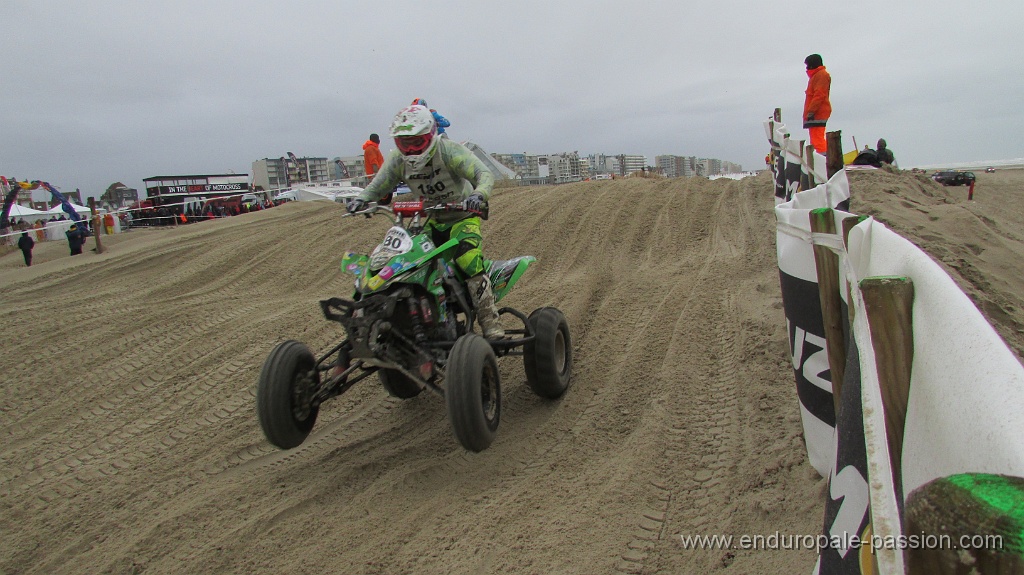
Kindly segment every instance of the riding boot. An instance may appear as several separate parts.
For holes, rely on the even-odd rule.
[[[490,280],[486,273],[482,273],[465,280],[476,310],[477,317],[485,338],[492,339],[504,337],[504,331],[500,323]]]

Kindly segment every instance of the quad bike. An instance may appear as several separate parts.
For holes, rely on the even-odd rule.
[[[353,215],[388,215],[394,224],[370,256],[348,252],[342,260],[342,269],[356,275],[355,292],[351,299],[331,298],[319,302],[325,318],[343,325],[347,338],[318,358],[302,343],[290,339],[275,346],[265,361],[258,380],[256,401],[259,423],[269,442],[282,449],[298,447],[311,432],[322,403],[345,392],[355,384],[376,372],[383,389],[398,399],[414,398],[426,388],[444,398],[454,434],[464,448],[478,453],[493,442],[501,416],[501,387],[496,357],[522,355],[528,386],[542,398],[558,399],[569,386],[573,360],[569,326],[563,314],[554,307],[541,307],[528,316],[510,307],[499,308],[499,315],[516,317],[523,327],[507,330],[504,338],[486,339],[474,331],[476,313],[462,273],[453,263],[458,243],[452,239],[436,247],[424,225],[438,212],[470,211],[486,219],[486,211],[473,211],[458,203],[425,207],[422,200],[394,203],[389,207],[372,203]],[[505,261],[490,261],[487,268],[496,301],[501,301],[536,258],[524,256]]]

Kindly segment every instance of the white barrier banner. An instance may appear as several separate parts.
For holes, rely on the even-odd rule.
[[[834,207],[849,198],[849,187],[845,172],[840,171],[828,183],[795,195],[791,201],[776,206],[777,231],[777,253],[782,293],[790,344],[791,357],[800,405],[805,442],[810,463],[823,476],[828,477],[834,461],[834,439],[835,413],[819,296],[809,219],[810,210],[824,207]]]
[[[856,345],[849,345],[847,366],[839,366],[844,372],[840,416],[837,422],[814,257],[814,244],[826,246],[844,256],[839,234],[813,234],[810,229],[810,212],[815,209],[847,204],[849,197],[849,187],[845,172],[840,170],[828,183],[794,195],[790,202],[776,206],[778,256],[781,282],[806,447],[811,465],[829,480],[828,498],[825,503],[823,536],[831,543],[821,548],[815,573],[842,574],[860,573],[865,560],[873,561],[873,557],[864,553],[866,549],[848,543],[868,535],[870,500],[867,477],[868,469],[861,410],[861,389]],[[852,215],[841,211],[832,211],[837,229],[842,229],[842,220]],[[840,265],[840,286],[845,285],[846,275]]]
[[[914,285],[913,321],[914,351],[908,408],[905,426],[902,463],[903,492],[907,494],[929,481],[958,473],[989,473],[1024,476],[1024,368],[973,303],[932,259],[913,244],[876,221],[869,220],[853,228],[850,237],[850,263],[855,277],[898,276],[910,278]],[[868,366],[866,353],[861,362]]]

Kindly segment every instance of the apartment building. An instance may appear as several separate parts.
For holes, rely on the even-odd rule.
[[[621,154],[617,156],[618,162],[618,174],[621,176],[625,176],[635,172],[640,172],[644,170],[646,166],[646,157],[641,155]]]
[[[322,182],[331,180],[331,172],[327,157],[306,157],[300,158],[283,156],[277,159],[266,158],[252,162],[253,187],[261,187],[265,190],[284,189],[296,183],[307,182]]]
[[[330,165],[331,172],[330,173],[332,180],[349,179],[362,178],[365,174],[364,156],[354,156],[336,157],[331,160]]]

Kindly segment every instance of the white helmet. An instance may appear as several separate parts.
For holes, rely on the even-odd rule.
[[[394,139],[398,150],[403,154],[406,165],[414,171],[418,171],[424,168],[430,161],[437,144],[437,126],[433,115],[428,108],[418,105],[414,105],[406,108],[397,113],[390,127],[390,134]]]

